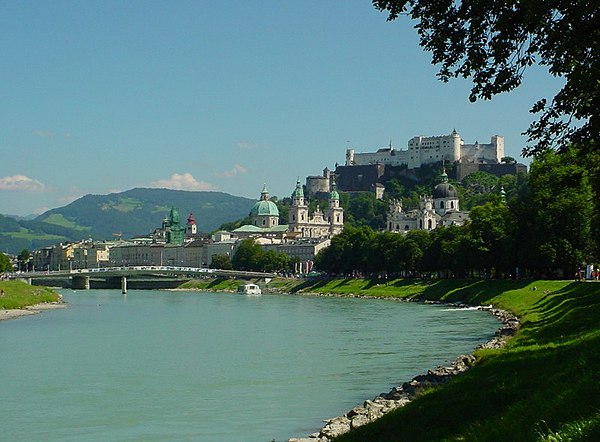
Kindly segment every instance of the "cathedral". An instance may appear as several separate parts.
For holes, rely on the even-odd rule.
[[[292,240],[318,238],[328,238],[342,232],[344,223],[343,209],[340,205],[340,198],[334,182],[328,196],[328,208],[322,211],[319,205],[311,215],[304,194],[303,189],[298,179],[292,195],[292,201],[289,211],[288,225],[279,225],[279,211],[276,204],[269,200],[269,193],[264,186],[259,200],[250,211],[251,225],[243,226],[231,232],[239,236],[266,237],[278,237],[282,240],[288,239]]]
[[[392,200],[387,217],[387,230],[394,232],[406,232],[412,230],[432,230],[439,226],[462,225],[469,219],[469,213],[466,211],[460,211],[458,194],[456,188],[448,182],[448,176],[444,170],[441,175],[442,182],[434,187],[432,196],[421,196],[419,203],[419,208],[407,211],[403,211],[402,202],[398,200]]]
[[[343,209],[340,205],[339,196],[334,182],[329,193],[329,207],[323,212],[318,205],[312,216],[309,216],[309,212],[304,195],[303,189],[298,178],[292,197],[292,204],[289,211],[288,231],[292,233],[299,233],[300,238],[313,238],[330,237],[339,234],[343,229]]]

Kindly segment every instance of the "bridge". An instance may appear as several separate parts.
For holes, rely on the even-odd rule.
[[[275,273],[202,268],[171,266],[125,266],[121,267],[109,267],[51,271],[37,271],[20,273],[16,277],[24,280],[30,284],[37,279],[71,279],[71,288],[84,289],[90,289],[90,279],[119,280],[123,294],[127,292],[127,284],[128,278],[137,277],[143,277],[155,279],[170,278],[180,280],[200,278],[216,278],[220,277],[248,279],[256,278],[268,280],[275,277]]]

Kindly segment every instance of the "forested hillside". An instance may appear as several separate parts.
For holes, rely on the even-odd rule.
[[[128,191],[106,195],[87,195],[66,206],[48,211],[31,221],[19,220],[0,215],[0,250],[4,252],[15,253],[25,248],[33,249],[63,241],[91,238],[98,240],[114,238],[113,233],[122,234],[123,238],[146,234],[160,226],[172,207],[178,208],[184,222],[190,212],[194,214],[199,231],[210,232],[225,222],[238,219],[246,216],[256,201],[219,192],[194,192],[164,189],[137,188]]]

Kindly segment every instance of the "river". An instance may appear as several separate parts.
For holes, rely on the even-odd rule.
[[[115,290],[61,291],[68,308],[0,323],[0,432],[3,440],[85,441],[281,441],[307,435],[321,428],[323,419],[333,417],[429,369],[470,351],[493,335],[500,323],[489,314],[479,311],[383,300],[269,295],[256,297],[224,293],[131,290],[126,296]]]

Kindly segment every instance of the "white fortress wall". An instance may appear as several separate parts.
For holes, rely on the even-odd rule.
[[[346,165],[366,165],[379,163],[393,166],[397,166],[405,164],[408,164],[408,150],[399,150],[387,148],[382,148],[376,152],[356,153],[353,149],[349,149],[346,156],[347,158]]]
[[[466,144],[462,146],[461,153],[461,160],[464,162],[476,162],[499,163],[504,156],[504,137],[496,135],[491,138],[491,143],[487,144],[482,144],[478,143],[472,144]]]
[[[504,156],[504,137],[497,135],[492,136],[490,144],[465,144],[458,132],[454,131],[448,135],[426,137],[421,135],[410,139],[406,150],[398,150],[391,148],[382,148],[375,152],[356,153],[354,149],[346,149],[346,165],[366,165],[379,163],[392,166],[407,165],[409,169],[421,167],[421,165],[445,161],[452,163],[461,160],[465,162],[476,162],[499,163]]]

